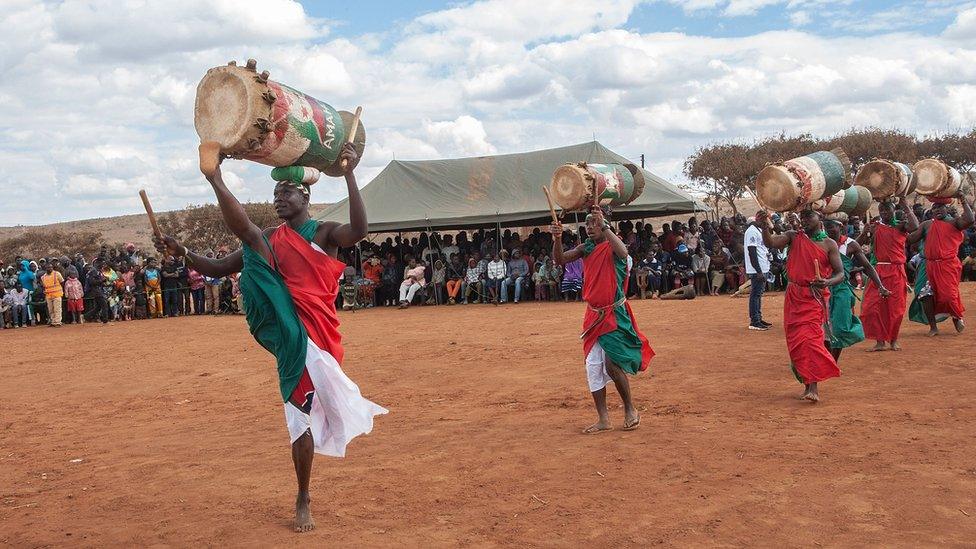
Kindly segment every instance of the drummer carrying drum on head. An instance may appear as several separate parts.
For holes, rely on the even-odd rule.
[[[587,305],[582,336],[588,383],[598,414],[598,422],[584,429],[584,435],[612,430],[607,407],[605,387],[613,381],[624,403],[625,413],[624,430],[634,430],[640,425],[640,417],[633,403],[627,374],[633,375],[646,370],[654,353],[644,335],[639,331],[632,311],[626,299],[627,286],[630,272],[630,262],[626,246],[612,230],[605,213],[599,206],[593,206],[587,218],[585,227],[587,238],[583,244],[564,252],[562,248],[562,225],[557,220],[551,227],[553,242],[552,253],[555,263],[561,266],[581,258],[583,262],[583,297]]]
[[[939,332],[937,323],[951,317],[957,332],[961,333],[965,327],[963,317],[965,309],[962,303],[959,290],[962,267],[957,253],[964,237],[964,231],[975,224],[973,204],[967,196],[960,192],[955,195],[962,202],[963,216],[952,217],[948,207],[954,199],[934,196],[926,197],[932,202],[931,219],[925,221],[908,236],[908,243],[913,244],[920,242],[923,258],[916,275],[915,296],[909,309],[909,320],[930,325],[929,336],[937,336]]]

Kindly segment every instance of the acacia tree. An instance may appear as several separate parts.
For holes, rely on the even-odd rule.
[[[915,136],[907,134],[899,130],[889,129],[868,128],[864,129],[853,129],[844,134],[824,140],[819,143],[819,150],[843,149],[851,161],[855,172],[866,163],[874,159],[885,159],[905,163],[910,165],[918,159],[918,142]]]
[[[207,249],[215,250],[220,247],[235,249],[241,244],[225,224],[219,206],[210,204],[200,206],[189,206],[183,210],[166,213],[159,217],[160,229],[166,234],[173,236],[188,247],[199,251]],[[258,226],[264,228],[276,225],[280,222],[271,203],[245,203],[243,206],[249,218]]]

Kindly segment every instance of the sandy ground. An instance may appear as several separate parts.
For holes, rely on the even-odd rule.
[[[576,304],[424,308],[343,313],[348,372],[368,397],[390,408],[371,435],[355,440],[345,460],[317,457],[311,482],[317,531],[301,536],[290,531],[295,483],[272,358],[249,338],[242,317],[198,318],[0,332],[0,545],[9,546],[334,546],[783,546],[972,546],[976,533],[976,376],[972,334],[926,339],[921,325],[905,325],[902,353],[867,354],[865,343],[842,356],[843,377],[822,384],[823,403],[813,406],[793,399],[801,391],[788,370],[781,320],[781,297],[766,299],[767,318],[778,326],[765,334],[745,330],[746,301],[709,297],[691,302],[634,302],[638,318],[658,353],[649,373],[633,381],[644,424],[638,431],[583,436],[579,430],[594,419],[576,336],[583,306]],[[970,310],[976,310],[976,283],[963,289]],[[623,414],[614,395],[612,417],[619,428]]]

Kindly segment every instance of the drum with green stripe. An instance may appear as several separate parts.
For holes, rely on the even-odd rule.
[[[858,191],[858,187],[852,186],[844,190],[844,197],[840,206],[837,210],[837,212],[849,214],[855,211],[858,205],[859,194]]]
[[[843,189],[845,184],[845,169],[841,162],[835,154],[825,151],[819,151],[806,155],[817,163],[823,173],[826,184],[825,190],[822,196],[829,196]]]
[[[587,168],[593,176],[596,182],[599,203],[608,204],[615,207],[626,204],[634,194],[635,186],[633,174],[625,166],[618,164],[587,164]]]

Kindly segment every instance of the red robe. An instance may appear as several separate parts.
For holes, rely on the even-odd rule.
[[[308,224],[308,240],[290,227],[287,223],[283,223],[272,234],[268,240],[280,273],[288,288],[298,316],[305,328],[309,338],[322,350],[330,353],[341,366],[344,352],[341,342],[340,324],[335,305],[338,289],[338,280],[346,264],[312,247],[311,238],[314,234],[314,228]],[[314,389],[309,374],[305,369],[290,399],[300,408],[306,410],[310,405],[311,393]]]
[[[877,286],[871,280],[866,284],[862,305],[861,319],[866,338],[881,341],[891,342],[898,339],[901,325],[907,309],[907,275],[905,270],[906,254],[906,234],[900,230],[883,224],[877,224],[875,230],[873,249],[877,262],[875,268],[883,284],[892,294],[886,299],[881,297]]]
[[[646,370],[654,353],[647,339],[639,330],[632,310],[625,298],[628,281],[628,271],[627,260],[618,258],[609,242],[604,241],[594,246],[590,239],[584,245],[583,267],[584,271],[583,297],[588,305],[584,317],[584,358],[598,340],[609,360],[631,375]],[[605,311],[602,318],[599,310]]]
[[[833,357],[826,347],[824,326],[828,318],[827,304],[829,300],[829,289],[819,289],[819,298],[809,283],[816,277],[814,263],[818,261],[821,278],[829,278],[833,272],[827,253],[820,248],[803,232],[798,232],[794,237],[789,250],[786,266],[789,283],[786,291],[784,305],[784,325],[788,349],[794,373],[799,380],[805,384],[815,383],[840,375],[840,371]]]
[[[964,237],[963,233],[952,223],[941,220],[934,220],[929,228],[925,243],[924,253],[928,280],[933,292],[932,298],[936,315],[947,314],[954,318],[962,318],[965,310],[961,300],[959,289],[962,267],[957,254]]]

